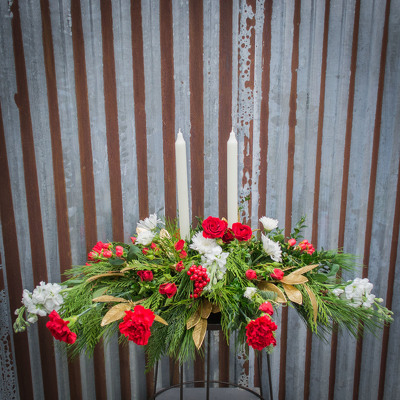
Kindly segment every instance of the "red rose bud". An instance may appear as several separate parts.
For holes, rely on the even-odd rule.
[[[155,318],[155,314],[149,309],[147,309],[140,305],[135,306],[133,313],[131,310],[125,311],[125,316],[122,321],[119,325],[120,332],[124,335],[130,340],[139,345],[147,345],[149,339],[151,335],[150,327],[151,327],[153,323]]]
[[[91,251],[88,255],[88,260],[92,261],[99,255],[97,254],[96,253],[92,251],[92,253]]]
[[[221,238],[224,234],[228,226],[227,222],[224,220],[210,216],[205,220],[204,220],[202,224],[203,230],[203,235],[205,238],[209,238],[213,239],[217,238]]]
[[[142,281],[152,281],[153,279],[153,275],[152,271],[148,270],[139,270],[141,271],[137,271],[137,275],[141,278]]]
[[[248,269],[245,274],[245,275],[248,280],[252,280],[257,279],[257,275],[255,271],[251,269]]]
[[[49,315],[50,320],[46,323],[46,327],[50,330],[54,338],[60,341],[63,341],[69,344],[73,344],[76,340],[77,335],[68,328],[69,321],[64,321],[54,309]]]
[[[176,264],[175,265],[175,270],[178,272],[180,272],[185,268],[182,261],[180,261]]]
[[[240,223],[234,223],[232,226],[232,230],[234,234],[236,239],[240,241],[246,241],[250,239],[252,235],[252,231],[250,227],[246,225],[244,225]]]
[[[290,246],[294,246],[296,243],[296,239],[292,238],[288,240],[288,245]]]
[[[147,255],[147,254],[149,250],[148,248],[143,248],[142,251],[143,254],[146,255]]]
[[[182,250],[179,255],[180,258],[183,259],[187,257],[187,252],[184,250]]]
[[[309,254],[312,255],[315,251],[315,249],[312,244],[307,241],[309,240],[303,240],[303,241],[299,243],[299,248],[300,246],[301,251],[305,251]]]
[[[276,268],[272,271],[274,272],[270,274],[271,278],[272,278],[276,280],[282,280],[284,276],[284,273],[281,269],[277,268]]]
[[[150,249],[156,250],[157,249],[157,245],[153,242],[152,242],[150,247],[152,248]]]
[[[112,256],[112,252],[109,250],[104,250],[103,252],[103,256],[107,258],[113,257]]]
[[[272,316],[274,312],[273,307],[270,302],[265,302],[259,306],[259,310]]]
[[[159,293],[167,295],[168,298],[172,298],[175,294],[177,292],[177,288],[175,283],[164,283],[159,286]]]
[[[123,254],[123,247],[121,246],[116,246],[115,251],[116,251],[116,255],[119,257],[121,257]]]
[[[137,238],[135,237],[130,237],[131,240],[133,244],[134,244]]]
[[[234,236],[232,229],[228,228],[224,235],[222,237],[223,242],[225,243],[229,243],[233,241],[235,237]]]
[[[185,241],[181,239],[181,241],[180,239],[177,243],[176,242],[174,246],[176,250],[176,251],[180,251],[183,250],[185,242]]]

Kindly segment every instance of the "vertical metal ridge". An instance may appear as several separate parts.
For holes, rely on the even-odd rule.
[[[299,63],[299,31],[301,19],[300,8],[301,7],[300,0],[296,0],[294,8],[293,25],[293,42],[291,66],[291,84],[289,104],[289,115],[288,122],[289,128],[288,151],[287,173],[286,192],[285,227],[285,234],[288,235],[291,231],[293,183],[294,167],[295,136],[297,101],[297,71]],[[288,310],[287,307],[282,309],[281,332],[280,374],[279,379],[279,400],[284,400],[286,392],[286,366],[287,344]]]
[[[392,306],[393,297],[396,265],[398,241],[399,239],[400,215],[400,160],[399,160],[397,188],[396,193],[395,210],[393,222],[392,239],[391,244],[390,257],[389,270],[387,282],[386,307],[391,310]],[[390,326],[386,325],[383,331],[382,345],[380,366],[380,370],[378,394],[378,399],[383,399],[384,397],[386,369],[389,339],[390,330]]]
[[[352,130],[355,86],[355,79],[357,63],[357,55],[360,15],[360,0],[356,0],[354,17],[350,71],[350,76],[348,102],[346,122],[346,127],[344,151],[343,169],[341,195],[341,200],[339,222],[338,244],[338,248],[342,249],[344,245],[345,226],[347,209],[347,199],[349,175]],[[330,370],[329,377],[329,386],[328,399],[333,400],[335,391],[337,354],[338,340],[338,327],[334,322],[331,344]],[[342,274],[339,270],[339,276]]]
[[[268,134],[269,112],[270,73],[271,49],[271,41],[272,35],[271,28],[273,4],[273,1],[267,1],[264,10],[263,44],[262,55],[263,69],[262,74],[261,91],[262,95],[261,102],[260,129],[260,172],[258,184],[259,198],[258,217],[260,218],[265,215],[266,209],[267,183],[267,173],[268,165],[267,161],[268,151]]]
[[[375,119],[373,141],[368,199],[364,247],[363,267],[362,276],[364,278],[368,277],[368,273],[370,256],[370,250],[372,234],[373,215],[374,209],[377,172],[381,126],[384,84],[388,36],[389,24],[390,0],[386,0],[385,17],[382,40],[379,73],[379,77],[375,115]],[[354,382],[353,391],[353,399],[356,400],[359,398],[359,391],[361,372],[363,341],[362,332],[364,328],[360,326],[360,335],[357,341],[355,360]]]
[[[112,6],[110,0],[102,0],[100,4],[102,41],[103,63],[104,98],[106,129],[109,171],[112,224],[113,241],[124,241],[123,215],[122,191],[119,136],[118,115],[115,68],[114,47]],[[118,348],[119,352],[120,382],[121,398],[131,398],[129,353],[126,347],[120,345]]]
[[[190,146],[191,168],[192,206],[192,218],[194,224],[196,222],[195,216],[203,216],[204,210],[204,128],[203,95],[204,92],[203,83],[203,1],[189,0],[189,64],[190,86],[190,113],[191,131]]]
[[[315,177],[314,190],[313,211],[312,234],[312,242],[316,248],[318,244],[318,226],[319,206],[320,184],[322,149],[323,126],[325,110],[325,99],[326,77],[327,65],[328,43],[329,24],[330,4],[330,0],[326,0],[325,3],[324,26],[322,55],[321,72],[320,92],[318,116],[317,146],[316,151]],[[312,343],[312,333],[309,328],[307,330],[306,343],[304,385],[304,400],[309,399],[310,391],[311,361]]]
[[[12,27],[13,44],[16,74],[17,92],[15,99],[19,111],[21,142],[22,142],[23,160],[29,227],[32,263],[32,268],[34,279],[34,283],[37,284],[41,281],[47,281],[47,277],[45,248],[41,215],[40,201],[33,136],[25,60],[18,0],[12,4],[11,9],[13,14]],[[42,376],[45,399],[53,399],[58,397],[58,393],[55,358],[53,343],[52,339],[45,325],[45,321],[41,319],[38,323],[40,353],[42,368]]]
[[[7,274],[7,278],[8,290],[10,294],[9,299],[10,310],[15,310],[21,306],[19,294],[23,291],[20,260],[18,248],[18,240],[16,226],[9,171],[2,114],[1,103],[0,106],[0,171],[0,185],[2,189],[0,192],[0,212],[4,250],[5,269]],[[16,372],[18,380],[20,397],[24,399],[33,399],[33,394],[32,377],[30,367],[23,368],[31,365],[30,360],[29,347],[27,333],[13,333]]]
[[[161,62],[161,85],[162,107],[163,141],[164,179],[165,216],[169,218],[176,218],[176,187],[175,154],[174,146],[175,138],[175,97],[174,74],[173,41],[173,25],[172,4],[171,0],[160,1],[160,40]]]
[[[233,46],[232,42],[233,20],[232,22],[233,10],[233,5],[232,0],[220,0],[220,24],[219,47],[219,105],[218,128],[218,143],[219,179],[218,183],[219,191],[219,197],[218,201],[219,207],[219,217],[227,217],[227,143],[232,126],[232,116],[231,112],[232,104],[232,50]]]
[[[135,121],[136,143],[137,164],[138,178],[139,208],[139,214],[140,218],[144,218],[148,216],[149,210],[148,202],[147,159],[146,117],[145,106],[145,91],[144,68],[143,45],[142,23],[141,4],[141,0],[131,0],[131,23],[133,70],[133,81],[134,99]]]
[[[47,94],[49,113],[50,134],[51,139],[55,194],[57,225],[58,244],[59,250],[60,272],[63,280],[65,279],[63,273],[72,265],[71,256],[71,248],[69,232],[68,214],[63,158],[60,121],[58,101],[53,42],[49,3],[49,0],[41,0],[42,36],[47,90]],[[79,358],[68,362],[69,384],[71,397],[78,400],[82,398],[82,391]]]
[[[91,142],[91,134],[89,114],[88,91],[86,73],[86,64],[80,0],[71,0],[72,40],[74,61],[75,89],[77,113],[80,160],[82,187],[86,248],[88,253],[97,240],[97,222],[96,215],[92,149]],[[103,346],[99,344],[94,351],[94,365],[96,396],[99,399],[105,399],[107,395],[104,353]]]

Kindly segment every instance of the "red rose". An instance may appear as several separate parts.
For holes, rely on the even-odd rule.
[[[69,321],[64,321],[54,309],[49,315],[50,320],[46,324],[46,326],[50,331],[56,340],[63,341],[69,344],[73,344],[76,340],[77,335],[68,328]]]
[[[276,280],[280,280],[284,277],[284,273],[281,269],[277,268],[276,268],[272,271],[274,272],[270,274],[271,277]]]
[[[224,234],[226,230],[228,225],[226,221],[210,216],[205,220],[204,220],[202,224],[203,230],[203,235],[205,238],[209,238],[213,239],[222,237]]]
[[[273,332],[277,329],[277,325],[271,320],[269,316],[265,315],[256,319],[257,320],[250,321],[246,328],[247,343],[255,349],[260,351],[264,348],[270,345],[276,346],[276,341],[274,337]]]
[[[297,249],[301,248],[300,249],[303,253],[304,251],[311,255],[315,252],[315,250],[314,246],[310,243],[309,244],[308,240],[302,240],[304,241],[300,242],[297,248]]]
[[[113,257],[112,256],[112,252],[109,250],[104,250],[103,252],[103,256],[107,258]]]
[[[164,283],[159,286],[159,293],[162,294],[166,294],[168,298],[172,298],[175,294],[177,292],[177,288],[175,283]]]
[[[148,270],[139,270],[141,271],[137,271],[137,275],[141,278],[142,281],[152,281],[153,279],[153,275],[152,271]]]
[[[130,237],[131,240],[133,244],[134,244],[137,238],[135,237]]]
[[[94,247],[93,247],[92,251],[94,251],[100,254],[102,250],[105,250],[109,248],[110,244],[111,243],[104,243],[100,241],[99,242],[98,241]]]
[[[176,250],[176,251],[180,251],[183,250],[185,242],[183,239],[180,239],[177,243],[176,242],[174,246]]]
[[[225,243],[229,243],[235,239],[232,229],[228,228],[224,235],[222,237],[223,242]]]
[[[119,329],[121,333],[125,335],[128,339],[139,345],[146,345],[151,334],[150,328],[155,318],[155,314],[151,310],[147,309],[140,305],[135,306],[133,313],[131,310],[125,311],[126,314],[122,321],[119,325]]]
[[[98,254],[96,254],[96,253],[92,251],[92,253],[91,251],[88,255],[88,260],[93,261],[96,257],[97,259]]]
[[[250,239],[252,235],[252,231],[250,227],[246,225],[244,225],[240,223],[234,223],[232,226],[232,230],[234,233],[236,239],[240,241],[246,241]]]
[[[180,272],[185,268],[182,261],[180,261],[176,264],[175,265],[175,270],[178,272]]]
[[[116,246],[115,251],[116,251],[116,255],[119,257],[121,257],[123,254],[123,247],[121,246]]]
[[[156,243],[152,242],[150,247],[152,248],[150,249],[156,250],[157,248],[157,247]]]
[[[257,279],[257,275],[255,271],[251,269],[248,269],[245,274],[245,275],[248,280],[252,280]]]
[[[288,245],[290,246],[294,246],[296,243],[296,239],[292,238],[288,240]]]
[[[145,248],[142,249],[142,253],[145,255],[147,255],[147,254],[149,250],[149,249],[145,247]]]
[[[265,302],[259,306],[259,310],[272,316],[274,312],[273,307],[270,302]]]
[[[182,259],[183,259],[187,257],[187,252],[184,250],[183,250],[179,253],[179,257]]]

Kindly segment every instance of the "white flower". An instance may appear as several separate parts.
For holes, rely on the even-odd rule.
[[[149,217],[139,221],[137,225],[137,231],[138,235],[141,231],[150,231],[154,230],[157,226],[158,223],[162,223],[163,222],[159,219],[158,219],[156,214],[153,214],[149,216]]]
[[[349,302],[352,307],[358,307],[371,308],[375,301],[375,295],[371,294],[373,284],[369,282],[368,278],[356,278],[352,281],[348,281],[348,285],[345,287],[344,292],[346,298]]]
[[[269,218],[265,216],[259,219],[259,220],[262,224],[265,230],[270,231],[277,228],[278,226],[278,220],[276,219]]]
[[[249,299],[250,301],[253,298],[257,291],[257,288],[253,287],[247,287],[245,291],[243,296]]]
[[[203,236],[203,232],[198,232],[192,239],[192,243],[189,247],[203,255],[207,255],[207,257],[217,256],[218,255],[222,253],[222,249],[217,243],[215,239],[204,238]]]
[[[32,324],[37,322],[38,318],[37,314],[29,314],[29,315],[27,319],[27,320],[30,324],[31,322]]]
[[[138,244],[145,245],[145,246],[151,244],[152,241],[155,235],[156,234],[151,231],[147,230],[143,230],[138,233],[136,242],[134,243]]]
[[[203,267],[207,269],[207,274],[210,279],[209,284],[203,290],[211,290],[212,286],[214,286],[217,282],[223,278],[226,272],[226,261],[229,255],[226,251],[218,255],[202,255],[201,260]]]
[[[344,293],[344,290],[339,288],[336,288],[332,290],[332,292],[335,296],[339,297],[340,295]]]
[[[262,239],[264,251],[271,257],[271,259],[277,262],[281,262],[282,261],[281,254],[282,256],[282,251],[279,243],[273,241],[266,236],[262,234]]]

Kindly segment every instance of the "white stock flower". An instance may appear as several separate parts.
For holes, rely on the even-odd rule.
[[[136,242],[134,243],[138,244],[145,245],[145,246],[151,244],[152,241],[155,235],[156,234],[151,231],[147,230],[143,230],[138,233]]]
[[[350,306],[355,307],[371,308],[375,301],[375,295],[371,294],[372,289],[374,285],[366,278],[356,278],[352,281],[348,281],[348,285],[344,289],[344,293],[347,300],[349,300]]]
[[[257,288],[253,287],[247,287],[245,291],[243,296],[250,300],[253,298],[257,291]]]
[[[264,251],[271,257],[271,259],[277,262],[281,262],[282,261],[281,254],[282,256],[282,251],[279,243],[274,241],[270,239],[266,236],[262,234],[262,239]]]
[[[332,292],[335,296],[339,297],[340,295],[344,293],[344,290],[339,288],[336,288],[332,290]]]
[[[265,230],[270,231],[277,228],[278,226],[278,221],[277,219],[273,219],[265,216],[259,219],[259,220],[262,224]]]
[[[142,230],[147,231],[151,231],[155,229],[157,227],[158,223],[162,223],[163,222],[159,219],[158,219],[156,214],[153,214],[143,220],[140,220],[138,224],[137,225],[137,229],[138,235]]]
[[[216,256],[222,253],[222,249],[217,243],[215,239],[204,238],[203,236],[203,232],[198,232],[197,234],[193,236],[192,240],[192,244],[189,247],[203,255],[205,255],[208,257]]]

